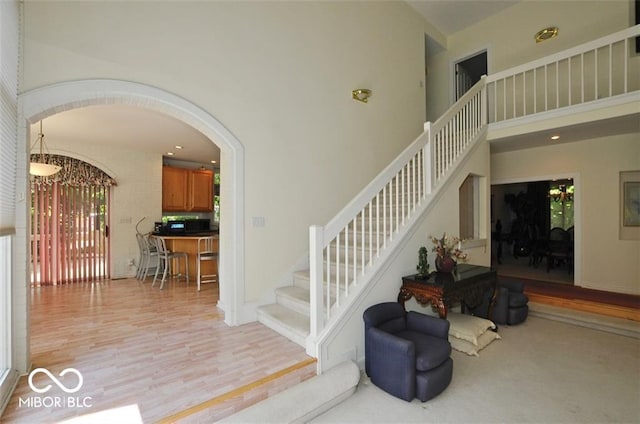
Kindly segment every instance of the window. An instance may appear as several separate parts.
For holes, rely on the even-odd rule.
[[[14,278],[13,273],[13,254],[12,245],[15,232],[16,167],[17,147],[17,99],[20,3],[16,1],[1,1],[0,6],[0,91],[2,95],[0,99],[0,405],[3,405],[13,386],[17,374],[13,369],[12,348],[13,342],[12,328],[13,322],[11,306],[12,302],[11,292]],[[13,371],[14,378],[9,378]]]
[[[571,180],[567,180],[565,181],[554,181],[550,183],[549,191],[550,205],[550,228],[560,227],[566,230],[574,225],[573,201],[574,195],[574,186]]]
[[[10,394],[15,380],[9,377],[12,371],[12,338],[11,325],[12,321],[11,314],[11,303],[12,249],[12,236],[0,236],[0,406],[4,403]]]
[[[219,223],[220,221],[220,174],[218,169],[214,176],[214,222]]]
[[[11,236],[2,236],[0,239],[0,321],[4,324],[0,326],[0,340],[3,340],[0,344],[0,381],[2,378],[5,370],[9,368],[10,362],[11,333],[8,325],[3,323],[11,323],[10,309],[11,299],[11,277],[12,263]]]

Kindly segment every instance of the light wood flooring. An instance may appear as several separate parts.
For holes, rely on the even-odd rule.
[[[257,322],[231,328],[223,322],[224,313],[216,307],[218,296],[218,284],[205,284],[199,293],[193,282],[187,287],[183,281],[167,283],[162,291],[149,282],[141,283],[133,278],[89,284],[74,284],[36,288],[32,291],[30,333],[32,368],[45,367],[68,387],[76,386],[79,380],[72,374],[58,377],[65,368],[72,367],[81,372],[84,382],[79,392],[67,395],[42,372],[33,377],[36,387],[53,386],[49,392],[39,395],[30,389],[26,376],[22,377],[0,421],[4,423],[49,423],[129,405],[137,405],[144,423],[167,422],[212,422],[315,375],[316,367],[315,360],[306,355],[303,348]],[[23,403],[27,398],[43,396],[86,399],[90,408],[63,407],[40,408]]]

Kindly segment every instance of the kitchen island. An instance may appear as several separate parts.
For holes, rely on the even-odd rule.
[[[162,237],[165,240],[167,248],[174,252],[186,252],[188,257],[189,277],[190,282],[197,282],[197,277],[196,273],[197,265],[198,239],[210,236],[214,238],[214,251],[218,251],[219,247],[218,240],[218,232],[204,232],[202,233],[179,235],[173,235],[153,234],[158,237]],[[207,275],[218,274],[217,267],[217,261],[203,261],[201,264],[201,275]],[[184,275],[185,271],[183,261],[174,261],[173,267],[173,273],[179,273]]]

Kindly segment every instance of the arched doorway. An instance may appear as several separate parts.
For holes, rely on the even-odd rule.
[[[239,140],[208,112],[188,101],[164,90],[143,84],[125,81],[93,79],[61,83],[35,89],[22,94],[18,99],[18,180],[15,187],[19,199],[23,199],[28,187],[28,175],[29,125],[57,113],[90,105],[119,104],[134,105],[166,114],[195,128],[217,144],[221,151],[221,177],[225,183],[222,188],[221,214],[224,218],[220,226],[220,295],[219,306],[225,311],[225,322],[229,325],[237,325],[245,321],[240,315],[244,292],[244,149]],[[16,281],[21,281],[14,291],[14,310],[18,321],[28,322],[28,274],[25,259],[16,270]],[[25,218],[24,222],[17,227],[16,242],[28,252],[28,202],[18,202],[16,214]],[[28,360],[28,325],[17,330],[14,341],[18,351],[27,353],[18,361],[26,371]]]

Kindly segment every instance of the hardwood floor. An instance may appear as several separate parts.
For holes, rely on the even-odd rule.
[[[64,368],[73,367],[81,373],[84,380],[79,392],[68,395],[43,373],[34,374],[33,385],[40,389],[51,383],[51,391],[39,395],[30,388],[26,376],[22,377],[0,421],[4,423],[49,423],[129,405],[137,405],[143,422],[212,422],[315,375],[315,360],[306,355],[303,348],[256,322],[231,328],[223,322],[223,313],[215,307],[218,299],[218,284],[205,284],[199,293],[193,283],[187,287],[183,281],[167,283],[162,291],[149,282],[141,283],[133,278],[90,284],[74,284],[33,289],[31,300],[31,346],[32,368],[46,368],[68,388],[78,385],[77,377],[72,374],[59,377]],[[61,397],[66,406],[36,407],[36,399]],[[85,402],[89,408],[69,407],[69,396]]]
[[[497,270],[499,278],[520,280],[525,282],[525,291],[529,297],[530,301],[565,308],[640,322],[640,296],[636,295],[617,293],[599,290],[587,289],[580,286],[580,282],[574,282],[574,275],[563,268],[552,269],[548,272],[544,266],[534,267],[528,265],[528,258],[513,259],[510,255],[503,259],[502,264],[492,263]]]

